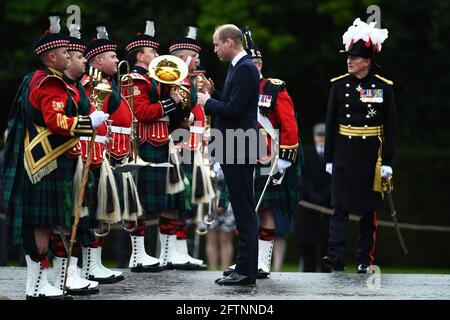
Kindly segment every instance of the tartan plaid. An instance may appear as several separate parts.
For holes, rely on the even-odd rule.
[[[265,193],[261,204],[259,209],[276,208],[281,206],[282,193],[281,190],[282,189],[280,185],[275,186],[269,185]],[[258,163],[255,167],[255,180],[254,184],[255,188],[255,201],[257,204],[260,198],[266,182],[269,175],[261,175],[262,168],[269,170],[271,165],[270,161],[268,164],[263,165]]]
[[[192,189],[193,165],[191,164],[182,164],[183,170],[185,176],[188,180],[189,181],[189,185],[185,185],[185,192],[184,190],[185,198],[185,207],[183,211],[183,215],[184,213],[188,219],[192,218],[197,211],[197,205],[191,203]],[[184,149],[183,152],[185,151]]]
[[[297,157],[297,161],[293,165],[287,169],[282,185],[281,192],[281,209],[282,213],[295,213],[297,206],[298,202],[301,200],[300,195],[300,190],[301,178],[303,162],[303,151],[300,145],[299,147]]]
[[[78,227],[79,230],[87,229],[92,228],[96,228],[99,226],[98,222],[96,218],[96,213],[98,202],[98,186],[100,175],[100,166],[89,169],[88,180],[85,191],[85,201],[84,205],[87,205],[89,215],[80,219]]]
[[[113,170],[113,173],[117,188],[117,189],[121,211],[122,213],[124,209],[124,197],[123,180],[122,173]],[[110,163],[113,167],[118,165],[123,161],[121,160],[117,160],[112,157],[111,158]],[[96,189],[94,190],[98,190],[98,176],[96,183]]]
[[[25,174],[23,163],[23,153],[24,155],[23,144],[25,131],[24,116],[24,101],[28,98],[29,92],[29,83],[34,73],[25,76],[13,102],[7,126],[8,130],[8,137],[5,143],[4,158],[1,181],[4,189],[2,202],[4,207],[2,211],[6,213],[7,221],[7,227],[13,244],[20,243],[22,223],[22,215],[23,207],[21,191],[22,187],[21,183]]]
[[[72,192],[73,178],[76,162],[76,160],[70,159],[65,156],[61,156],[57,159],[58,169],[45,176],[39,183],[32,184],[26,174],[23,178],[23,189],[22,194],[23,198],[22,213],[22,220],[23,224],[53,226],[59,225],[63,226],[70,227],[71,223],[71,217],[73,201],[72,200]]]
[[[91,228],[95,228],[97,227],[95,217],[93,219],[91,216],[87,217],[80,218],[77,230],[77,239],[80,244],[85,247],[87,247],[91,245],[95,240],[97,240],[93,232],[92,232]]]
[[[147,167],[139,169],[138,174],[138,191],[141,204],[147,216],[157,214],[168,209],[174,209],[184,211],[186,206],[185,203],[185,191],[172,195],[166,193],[166,180],[167,168],[157,168]],[[168,143],[159,147],[155,147],[149,143],[145,142],[139,145],[139,156],[145,161],[156,163],[167,162],[168,160]]]
[[[63,156],[56,159],[58,168],[44,177],[36,184],[31,183],[25,171],[23,162],[24,156],[23,144],[26,124],[26,120],[39,121],[39,119],[28,119],[25,110],[34,110],[29,101],[29,83],[35,73],[31,73],[25,76],[14,100],[8,122],[8,130],[9,134],[6,144],[2,181],[5,189],[3,197],[8,227],[13,245],[21,242],[21,229],[24,224],[30,225],[53,226],[59,225],[64,226],[70,226],[70,217],[72,206],[72,183],[75,166],[75,161]],[[69,98],[66,112],[71,110],[72,102]]]

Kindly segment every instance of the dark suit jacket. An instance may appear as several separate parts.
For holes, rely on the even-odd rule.
[[[259,73],[250,56],[246,55],[238,61],[234,67],[229,71],[225,82],[223,91],[221,95],[217,93],[213,94],[212,98],[208,99],[205,105],[205,114],[215,116],[215,128],[222,132],[224,140],[222,153],[224,159],[236,161],[237,160],[247,160],[256,158],[256,150],[254,155],[247,140],[245,147],[245,152],[237,154],[236,144],[234,150],[234,156],[225,150],[226,142],[226,130],[231,129],[235,130],[238,129],[254,131],[255,137],[257,132],[258,125],[257,118],[257,114],[259,90]],[[216,150],[216,157],[218,155]]]
[[[314,146],[306,146],[304,149],[304,164],[302,170],[301,198],[307,201],[320,205],[328,207],[330,206],[331,190],[331,176],[325,170],[325,164],[324,160],[320,158]]]

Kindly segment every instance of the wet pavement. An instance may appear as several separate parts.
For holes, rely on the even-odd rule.
[[[215,285],[214,280],[221,276],[221,272],[205,271],[177,271],[173,270],[156,273],[132,273],[123,269],[125,280],[115,284],[109,284],[99,285],[100,293],[96,295],[80,297],[74,299],[107,300],[232,300],[313,300],[348,299],[355,300],[439,299],[450,300],[450,275],[398,274],[382,274],[378,275],[339,273],[272,273],[271,279],[257,280],[257,286],[239,287],[226,287]],[[26,268],[0,267],[0,296],[6,297],[10,299],[24,299],[25,295],[26,273]],[[53,278],[53,272],[50,268],[49,273],[50,282]]]

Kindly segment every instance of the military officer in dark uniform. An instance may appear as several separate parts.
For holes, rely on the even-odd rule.
[[[382,206],[383,195],[381,185],[381,179],[392,175],[396,141],[397,115],[392,86],[392,82],[372,72],[373,60],[376,54],[380,52],[382,43],[387,37],[387,30],[374,28],[375,23],[367,24],[356,18],[353,24],[343,36],[346,47],[348,74],[332,79],[326,119],[326,132],[325,155],[326,169],[332,176],[332,195],[331,204],[335,210],[330,222],[330,229],[328,254],[322,261],[324,266],[338,271],[344,270],[345,262],[346,231],[349,212],[357,212],[361,213],[356,261],[357,273],[366,273],[373,260],[377,228],[376,213]]]

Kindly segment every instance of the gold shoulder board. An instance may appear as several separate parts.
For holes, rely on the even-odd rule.
[[[351,74],[347,73],[345,74],[331,79],[330,82],[334,82],[338,80],[346,77],[350,75]]]
[[[393,81],[387,79],[377,74],[375,74],[375,78],[376,77],[381,80],[390,85],[393,85]]]

